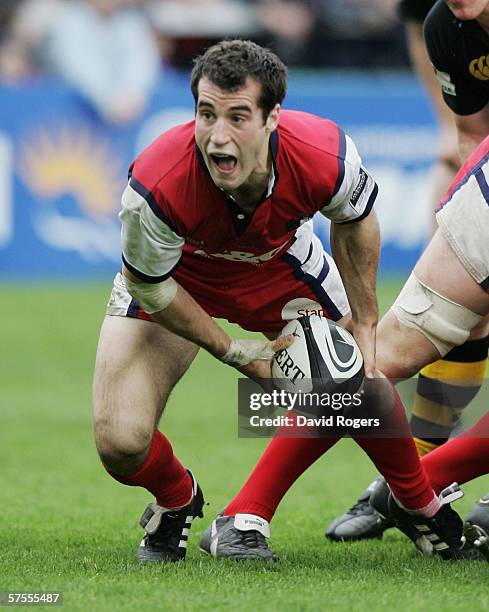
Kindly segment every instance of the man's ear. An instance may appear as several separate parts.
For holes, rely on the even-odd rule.
[[[269,114],[266,120],[265,124],[265,128],[268,133],[273,132],[277,127],[279,122],[280,108],[281,110],[280,104],[276,104]]]

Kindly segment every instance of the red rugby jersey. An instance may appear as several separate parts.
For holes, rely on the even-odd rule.
[[[295,241],[298,228],[320,211],[336,223],[356,222],[369,214],[378,190],[375,182],[361,165],[361,160],[352,141],[335,123],[310,114],[296,111],[281,111],[278,128],[270,137],[273,169],[268,192],[251,215],[246,215],[228,195],[213,183],[195,142],[193,121],[176,127],[163,134],[139,156],[131,166],[129,183],[123,195],[121,211],[123,262],[135,275],[148,282],[159,282],[170,276],[178,265],[211,280],[226,276],[252,279],[255,266],[273,266]],[[304,243],[311,240],[312,231],[297,234]],[[307,255],[308,243],[299,250]]]

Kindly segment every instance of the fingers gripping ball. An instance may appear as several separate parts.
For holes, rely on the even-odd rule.
[[[271,346],[270,342],[259,340],[244,340],[232,339],[228,351],[220,358],[222,362],[235,367],[241,367],[246,365],[255,360],[270,360],[274,357],[275,353]]]
[[[277,353],[272,362],[272,374],[276,387],[291,392],[308,392],[313,391],[325,393],[356,393],[361,387],[364,377],[363,358],[359,348],[351,334],[337,323],[320,316],[306,316],[290,322],[281,331],[280,336],[293,335],[295,340],[291,346]]]

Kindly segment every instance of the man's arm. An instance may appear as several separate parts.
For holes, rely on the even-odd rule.
[[[182,286],[169,279],[163,283],[173,282],[176,286],[176,292],[168,305],[162,309],[149,313],[153,319],[174,333],[191,341],[205,349],[217,358],[221,358],[229,348],[231,340],[230,336],[224,332],[190,295]],[[152,307],[145,306],[146,300],[143,293],[148,289],[148,284],[143,282],[124,267],[123,272],[131,295],[146,308],[151,311]]]
[[[378,309],[376,295],[376,277],[380,251],[380,231],[376,215],[373,210],[367,217],[355,223],[341,224],[331,223],[331,244],[334,258],[338,266],[350,303],[352,314],[352,332],[363,354],[366,377],[374,377],[375,367],[375,343],[376,327],[378,319]]]
[[[376,216],[372,209],[378,193],[378,188],[373,178],[362,165],[360,157],[352,140],[345,134],[344,139],[344,154],[339,158],[343,166],[342,180],[333,197],[319,211],[331,220],[331,244],[334,258],[338,266],[352,310],[352,320],[349,326],[363,354],[365,371],[367,377],[373,377],[375,370],[375,333],[378,315],[375,291],[380,245],[380,232]]]
[[[152,318],[164,327],[204,348],[221,361],[236,368],[252,379],[271,378],[271,360],[276,352],[291,345],[291,338],[280,338],[274,342],[233,339],[220,328],[192,297],[171,276],[181,259],[184,240],[171,225],[166,216],[158,213],[148,205],[147,195],[139,182],[131,177],[122,197],[122,209],[120,215],[122,225],[123,274],[126,280],[126,289]]]
[[[282,337],[272,342],[259,340],[239,340],[233,339],[219,327],[183,287],[171,279],[153,285],[141,281],[124,266],[123,272],[129,292],[145,309],[155,321],[174,333],[191,341],[205,349],[218,359],[237,368],[247,376],[256,380],[271,377],[271,360],[275,352],[288,347],[292,342],[292,337]],[[158,301],[163,306],[158,308]]]
[[[455,115],[455,119],[458,133],[459,147],[459,151],[462,163],[466,160],[487,135],[489,132],[489,103],[483,109],[475,113],[468,115]]]
[[[441,124],[453,123],[453,119],[451,111],[444,101],[441,92],[440,85],[435,76],[433,67],[427,52],[423,36],[423,27],[422,23],[409,19],[405,24],[410,57],[417,74],[421,79],[435,108],[436,114]]]
[[[436,185],[436,200],[440,199],[446,190],[446,181],[450,182],[460,165],[459,150],[457,135],[453,112],[444,101],[440,87],[428,55],[423,36],[423,24],[413,18],[407,17],[405,25],[410,58],[414,68],[424,85],[436,113],[440,129],[440,136],[437,155],[440,162],[444,165],[444,169],[438,169],[436,181],[444,184]]]
[[[485,103],[488,95],[477,85],[477,81],[469,73],[465,65],[464,54],[460,49],[461,42],[453,37],[454,22],[450,8],[444,3],[437,3],[428,14],[424,23],[424,35],[427,52],[441,87],[444,101],[453,114],[457,129],[459,157],[462,163],[467,159],[489,132],[489,104]]]

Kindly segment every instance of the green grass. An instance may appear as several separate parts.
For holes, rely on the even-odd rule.
[[[1,287],[2,312],[1,423],[0,465],[2,478],[0,536],[0,590],[63,590],[66,610],[303,610],[346,609],[459,610],[464,606],[476,611],[488,609],[486,563],[447,563],[419,558],[411,544],[398,533],[390,532],[380,541],[338,545],[327,542],[323,536],[324,526],[349,505],[375,473],[373,466],[351,440],[343,440],[298,480],[281,505],[272,524],[272,544],[282,562],[271,566],[217,562],[198,553],[198,539],[210,520],[237,491],[264,448],[265,440],[236,439],[237,395],[235,372],[202,353],[173,394],[162,423],[183,463],[195,469],[209,503],[204,520],[194,522],[186,565],[140,567],[134,554],[142,532],[136,523],[149,498],[146,491],[125,487],[110,479],[100,466],[92,441],[90,383],[99,327],[109,286],[28,288]],[[489,489],[488,479],[465,485],[466,497],[456,506],[463,514],[479,494]],[[397,283],[383,283],[380,294],[382,305],[389,304],[396,292]]]

